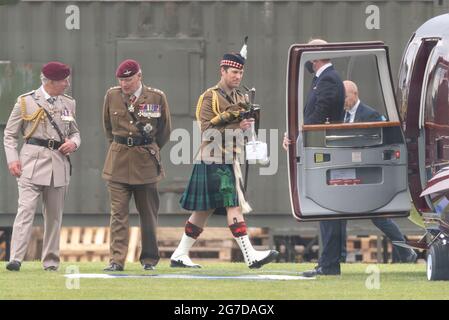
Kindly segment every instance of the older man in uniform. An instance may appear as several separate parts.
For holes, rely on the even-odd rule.
[[[71,165],[69,155],[79,148],[81,140],[77,124],[75,120],[75,100],[63,93],[69,86],[70,68],[61,62],[49,62],[42,67],[41,77],[42,85],[38,90],[27,93],[19,97],[12,111],[4,132],[4,143],[9,170],[12,175],[17,178],[19,195],[17,215],[14,222],[11,246],[10,262],[6,266],[7,270],[14,271],[19,271],[29,243],[33,221],[39,197],[42,196],[44,223],[44,234],[42,256],[43,268],[48,271],[56,271],[59,265],[59,238],[65,197],[71,174]],[[19,135],[23,136],[24,143],[19,155],[17,150],[18,146]]]
[[[246,102],[244,96],[238,89],[243,76],[245,59],[239,54],[229,53],[224,55],[220,65],[221,79],[217,85],[209,89],[201,95],[198,102],[196,116],[201,128],[202,136],[201,150],[198,156],[199,163],[195,163],[189,183],[181,199],[181,205],[184,209],[193,211],[185,226],[185,232],[177,248],[171,256],[171,267],[197,268],[201,266],[193,263],[188,254],[190,249],[203,230],[210,215],[215,212],[225,212],[227,216],[227,221],[232,234],[242,251],[245,262],[249,268],[258,268],[274,260],[279,253],[274,250],[259,251],[254,249],[248,237],[246,223],[242,213],[248,213],[251,209],[245,199],[242,189],[240,166],[237,161],[240,151],[240,146],[232,143],[233,139],[226,139],[227,130],[231,130],[232,135],[234,130],[241,131],[250,128],[255,119],[246,119],[240,115],[245,112]],[[221,139],[209,139],[214,132],[224,134]]]
[[[161,163],[160,150],[168,141],[171,129],[171,124],[169,108],[165,94],[160,90],[144,86],[142,82],[142,72],[138,61],[128,59],[122,62],[116,70],[119,85],[108,90],[105,97],[103,110],[105,134],[110,144],[103,171],[103,177],[107,182],[111,200],[111,222],[110,265],[103,270],[108,271],[123,271],[128,248],[129,234],[129,202],[133,195],[140,219],[142,247],[140,261],[145,270],[153,270],[159,260],[159,256],[156,233],[157,229],[157,218],[159,206],[159,198],[157,184],[165,175]]]

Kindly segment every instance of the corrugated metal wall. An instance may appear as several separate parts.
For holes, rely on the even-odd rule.
[[[243,1],[117,2],[23,2],[0,6],[0,60],[40,63],[55,59],[66,62],[73,67],[73,95],[77,100],[77,116],[83,139],[82,149],[73,156],[74,172],[65,211],[69,213],[103,213],[109,211],[108,197],[101,173],[106,147],[101,122],[101,110],[104,93],[111,86],[115,85],[114,73],[118,60],[128,54],[127,44],[140,43],[151,58],[151,46],[145,47],[146,39],[153,44],[158,39],[168,41],[167,58],[170,53],[170,43],[179,51],[181,40],[194,46],[193,52],[196,58],[189,60],[188,75],[180,74],[180,79],[194,79],[192,89],[167,91],[163,86],[176,87],[177,83],[161,76],[161,71],[176,75],[179,66],[167,64],[161,66],[152,60],[146,61],[145,52],[135,53],[143,60],[145,83],[166,91],[172,109],[174,126],[192,128],[193,112],[182,112],[188,108],[193,111],[192,94],[195,101],[201,90],[213,85],[218,81],[217,63],[225,51],[239,50],[244,35],[249,35],[249,54],[244,83],[257,88],[257,100],[263,107],[262,128],[279,128],[282,134],[285,126],[285,73],[288,48],[293,43],[305,43],[312,37],[322,37],[331,42],[373,40],[381,40],[390,46],[393,74],[396,75],[403,48],[414,30],[431,17],[448,11],[448,1],[352,1]],[[280,162],[277,176],[258,176],[255,169],[251,172],[249,196],[256,211],[270,213],[290,211],[287,182],[285,154],[280,152]],[[17,184],[9,175],[3,151],[0,157],[0,213],[14,213],[16,209]],[[168,151],[172,142],[163,153],[168,178],[160,186],[172,188],[183,186],[191,171],[191,165],[174,166],[168,162]],[[66,30],[66,7],[74,4],[80,8],[80,30]],[[380,30],[367,30],[365,21],[369,15],[364,12],[369,5],[377,5],[380,15]],[[178,202],[179,194],[163,194],[161,212],[179,212]],[[161,46],[159,58],[163,61],[165,47]],[[179,93],[190,95],[186,99]],[[13,105],[2,105],[2,109]],[[4,130],[1,126],[0,139]]]

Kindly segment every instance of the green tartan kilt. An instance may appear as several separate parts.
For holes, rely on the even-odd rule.
[[[225,208],[239,206],[234,173],[232,164],[210,164],[200,163],[194,165],[193,171],[188,184],[180,200],[181,207],[187,210],[194,211],[203,211],[217,208],[216,213],[225,213]]]

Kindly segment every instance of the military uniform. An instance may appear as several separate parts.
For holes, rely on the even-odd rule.
[[[75,100],[67,95],[57,96],[55,101],[51,103],[46,99],[46,94],[42,86],[37,90],[23,95],[18,98],[10,116],[4,132],[4,143],[7,161],[9,163],[20,160],[22,168],[22,175],[17,179],[19,192],[18,211],[14,224],[11,245],[11,261],[22,261],[25,256],[28,243],[30,239],[33,220],[39,197],[42,196],[44,221],[45,225],[42,258],[44,268],[51,267],[59,267],[59,239],[65,195],[70,179],[70,163],[66,156],[57,150],[64,141],[61,141],[58,133],[52,125],[43,109],[48,111],[61,131],[64,137],[70,139],[79,148],[81,142],[78,128],[75,118]],[[19,155],[17,150],[19,135],[23,136],[25,141]]]
[[[231,232],[242,251],[245,262],[249,268],[259,268],[265,264],[270,262],[278,255],[278,251],[270,250],[259,251],[254,249],[247,233],[247,227],[243,217],[243,213],[251,212],[251,208],[245,199],[242,188],[243,184],[238,157],[244,141],[242,129],[248,128],[248,123],[241,114],[247,111],[247,104],[244,95],[238,91],[237,87],[242,75],[245,58],[239,54],[232,53],[224,55],[220,63],[221,80],[218,84],[201,95],[198,101],[196,114],[201,130],[202,141],[199,153],[188,184],[179,202],[184,209],[194,211],[185,226],[185,231],[178,246],[171,256],[171,267],[194,268],[202,267],[192,262],[188,254],[195,242],[202,232],[208,217],[211,212],[227,214]],[[221,138],[217,135],[217,130],[221,134]]]
[[[157,224],[157,215],[159,207],[159,198],[157,184],[164,176],[164,172],[161,161],[160,150],[169,139],[171,124],[169,107],[164,93],[157,89],[142,86],[142,92],[136,101],[132,103],[134,111],[129,113],[128,108],[131,104],[128,96],[123,93],[120,87],[114,87],[108,90],[105,97],[103,109],[104,129],[110,145],[104,164],[103,178],[108,181],[108,187],[111,199],[111,235],[110,260],[123,267],[126,259],[129,237],[129,202],[133,194],[140,218],[142,241],[142,249],[140,260],[142,264],[156,265],[159,260],[156,232]],[[142,130],[136,126],[136,120],[147,133],[146,139],[142,134]]]
[[[199,98],[196,114],[202,134],[203,139],[196,160],[202,162],[195,165],[188,185],[180,200],[181,206],[187,210],[204,210],[215,209],[215,213],[226,213],[225,208],[245,204],[245,214],[250,209],[244,198],[241,188],[241,177],[240,166],[235,162],[241,151],[241,145],[243,141],[243,135],[241,130],[235,131],[238,137],[236,143],[231,139],[225,139],[225,130],[234,130],[239,129],[241,119],[237,116],[233,120],[217,123],[213,120],[227,112],[244,113],[245,97],[239,90],[235,89],[228,95],[220,83],[207,90]],[[222,135],[222,141],[211,140],[206,133],[210,129],[218,130]],[[204,185],[208,186],[206,194],[202,194]]]

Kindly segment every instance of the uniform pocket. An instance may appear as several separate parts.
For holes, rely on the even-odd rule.
[[[22,169],[22,176],[25,178],[31,178],[33,174],[34,170],[38,157],[36,153],[32,154],[32,153],[23,152],[20,156],[20,160]]]
[[[125,110],[113,110],[111,113],[111,121],[114,127],[118,127],[120,123],[120,121],[126,121],[127,117],[126,115],[127,111]]]
[[[137,161],[139,169],[141,176],[145,179],[149,179],[154,178],[160,175],[162,169],[161,164],[159,151],[154,148],[150,147],[135,147],[138,152],[138,156],[142,161]]]

